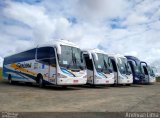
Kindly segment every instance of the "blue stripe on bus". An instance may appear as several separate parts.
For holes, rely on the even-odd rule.
[[[62,67],[61,68],[62,72],[72,77],[76,77],[75,76],[74,74],[70,72],[66,69]]]
[[[22,79],[29,79],[25,77],[25,76],[29,77],[31,79],[35,80],[35,76],[33,76],[25,73],[19,72],[12,70],[5,67],[3,68],[3,76],[8,77],[8,74],[6,72],[11,72],[16,74],[22,77]],[[16,77],[17,79],[21,79],[19,77],[12,75],[13,77]],[[24,75],[26,75],[24,76]]]
[[[108,78],[103,74],[105,73],[99,72],[98,73],[99,75],[103,77]]]

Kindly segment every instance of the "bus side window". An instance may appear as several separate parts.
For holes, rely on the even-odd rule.
[[[92,70],[93,70],[93,63],[91,59],[89,59],[89,55],[85,54],[84,53],[84,58],[86,63],[87,69]]]
[[[50,59],[50,64],[56,64],[56,60],[54,47],[53,49],[51,46],[50,51],[50,57],[51,61]]]
[[[40,47],[42,48],[38,48],[37,51],[37,60],[44,63],[51,64],[56,64],[56,61],[54,48],[50,47]]]

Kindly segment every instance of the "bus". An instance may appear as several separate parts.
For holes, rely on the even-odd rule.
[[[81,85],[86,84],[87,80],[87,72],[84,59],[82,53],[81,49],[75,44],[71,42],[64,40],[57,40],[59,41],[55,41],[55,43],[52,42],[40,45],[37,46],[32,48],[25,51],[20,52],[4,58],[3,69],[3,78],[4,80],[8,80],[9,83],[20,82],[25,82],[36,83],[40,86],[38,87],[43,87],[48,84],[55,85],[65,86],[70,85]]]
[[[137,57],[131,56],[125,56],[127,59],[131,67],[131,68],[133,75],[133,83],[136,84],[148,84],[149,82],[149,75],[148,66],[146,62],[140,61]]]
[[[118,54],[114,55],[116,54],[110,54],[111,61],[113,66],[114,74],[114,80],[115,84],[119,84],[130,85],[133,83],[133,77],[132,73],[131,68],[127,61],[127,58],[122,55]]]
[[[152,84],[156,82],[156,76],[154,70],[154,68],[150,66],[148,66],[149,76],[149,83]]]
[[[83,53],[84,58],[86,63],[87,71],[87,84],[88,84],[92,85],[90,86],[99,85],[114,84],[114,75],[113,71],[112,64],[109,57],[104,51],[97,49],[92,49],[90,50],[84,50]]]

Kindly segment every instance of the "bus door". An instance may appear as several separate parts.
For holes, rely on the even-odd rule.
[[[44,78],[42,79],[48,79],[49,82],[55,82],[56,66],[56,64],[55,51],[53,47],[39,47],[38,49],[37,47],[36,60],[38,63],[39,61],[38,68],[36,70],[43,75]]]
[[[55,73],[57,73],[57,69],[55,68],[57,68],[56,61],[56,54],[55,56],[56,52],[55,54],[55,48],[50,48],[50,58],[49,71],[49,81],[55,83],[56,83],[56,78],[57,74]]]
[[[115,59],[111,58],[111,62],[113,67],[114,75],[114,79],[116,84],[118,84],[118,71]]]
[[[83,53],[86,64],[87,70],[87,83],[93,84],[93,83],[94,79],[93,81],[94,77],[94,72],[93,63],[91,57],[90,58],[89,54],[84,54]]]

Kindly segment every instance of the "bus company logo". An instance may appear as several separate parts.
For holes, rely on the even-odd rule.
[[[18,64],[16,66],[20,68],[31,68],[31,63],[22,63],[24,64],[20,63],[16,63]]]

